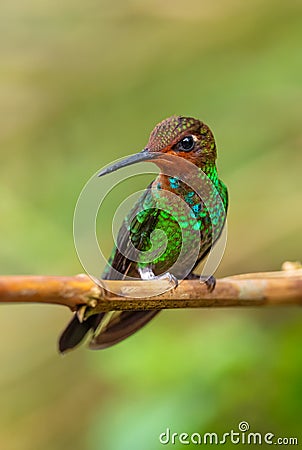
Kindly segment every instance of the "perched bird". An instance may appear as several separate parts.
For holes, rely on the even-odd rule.
[[[173,116],[157,124],[151,134],[146,149],[107,168],[99,175],[104,175],[140,161],[151,161],[158,165],[160,172],[157,177],[146,189],[124,221],[118,234],[117,241],[101,279],[126,279],[130,277],[145,279],[152,279],[160,276],[168,277],[177,284],[177,279],[195,278],[194,269],[209,252],[213,244],[219,237],[225,223],[228,200],[228,194],[226,186],[218,177],[216,165],[216,147],[213,135],[209,127],[199,120],[189,117]],[[59,341],[59,349],[62,353],[78,345],[89,331],[94,332],[89,348],[96,349],[107,348],[131,335],[152,319],[159,311],[125,311],[123,312],[100,313],[90,316],[86,320],[80,321],[77,312],[62,334]],[[175,263],[180,254],[184,239],[195,248],[197,232],[199,249],[189,273],[181,273],[185,264],[181,264],[173,271]],[[186,183],[178,176],[173,176],[173,165],[169,164],[169,157],[176,161],[178,172],[183,168],[184,177],[190,170],[185,162],[191,163],[196,170],[193,186]],[[199,193],[205,182],[205,175],[212,185],[214,194],[209,195],[206,202]],[[205,280],[210,291],[215,287],[215,278],[211,276]],[[155,229],[163,232],[151,239]],[[214,195],[219,196],[220,202],[215,202]],[[190,252],[186,252],[187,263],[190,258]],[[180,202],[171,201],[176,195]],[[134,250],[139,251],[138,256],[134,255]]]

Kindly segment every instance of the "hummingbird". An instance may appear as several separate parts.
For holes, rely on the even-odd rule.
[[[118,279],[127,281],[128,277],[150,280],[166,276],[176,288],[179,279],[189,279],[200,278],[193,272],[208,253],[221,234],[225,224],[228,205],[228,193],[226,185],[219,179],[216,164],[217,151],[213,133],[205,123],[192,117],[172,116],[158,123],[151,133],[146,147],[140,152],[124,159],[104,169],[98,176],[103,176],[127,166],[143,161],[153,161],[161,170],[153,182],[147,187],[123,222],[119,231],[116,244],[100,279]],[[125,339],[141,328],[157,315],[159,311],[115,311],[107,313],[98,313],[90,316],[85,320],[76,312],[59,339],[59,351],[64,352],[76,346],[83,340],[87,333],[92,332],[92,338],[89,345],[90,349],[102,349],[107,348]],[[182,273],[183,264],[178,265],[178,269],[173,269],[181,251],[184,239],[192,248],[196,246],[196,235],[199,246],[197,257],[188,273]],[[206,202],[200,194],[207,177],[220,201],[215,203],[212,193]],[[183,168],[184,179],[191,170],[187,168],[189,162],[196,170],[193,186],[182,179],[179,175]],[[215,287],[215,279],[212,275],[202,279],[211,292]],[[153,230],[160,230],[164,232],[154,237]],[[169,164],[169,158],[173,158],[177,165]],[[134,257],[134,250],[139,251],[139,257]],[[181,202],[171,202],[171,196]],[[184,257],[190,260],[190,250]],[[173,168],[178,167],[176,176],[173,172]]]

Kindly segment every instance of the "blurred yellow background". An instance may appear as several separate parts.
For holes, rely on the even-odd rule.
[[[0,274],[47,274],[72,275],[83,271],[75,252],[72,233],[73,212],[77,198],[84,184],[96,170],[115,159],[139,151],[146,144],[149,133],[157,122],[175,113],[202,118],[213,130],[217,141],[219,173],[229,188],[230,198],[228,246],[217,275],[280,269],[283,260],[301,260],[301,195],[302,7],[301,1],[257,0],[241,2],[235,0],[141,1],[2,0],[0,8],[1,100],[0,137],[1,141]],[[233,310],[165,311],[140,333],[107,351],[91,352],[83,347],[63,357],[57,354],[56,340],[71,314],[61,307],[2,305],[0,309],[0,399],[0,450],[153,450],[162,447],[157,437],[168,427],[177,432],[237,431],[239,421],[248,420],[252,431],[271,432],[279,436],[301,436],[302,358],[302,313],[298,308]],[[110,235],[102,237],[110,253]],[[132,190],[146,185],[138,180]]]

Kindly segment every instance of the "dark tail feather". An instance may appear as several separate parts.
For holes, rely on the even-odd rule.
[[[150,321],[159,311],[126,311],[119,313],[118,312],[114,313],[116,316],[110,320],[106,327],[97,334],[97,330],[90,343],[89,344],[89,349],[104,349],[109,347],[123,340],[131,335],[137,331]]]
[[[75,313],[72,319],[67,326],[61,335],[59,339],[59,343],[58,344],[60,353],[63,353],[68,350],[73,348],[79,344],[83,339],[90,329],[95,329],[98,325],[104,314],[103,313],[89,317],[86,321],[80,322],[76,313]]]

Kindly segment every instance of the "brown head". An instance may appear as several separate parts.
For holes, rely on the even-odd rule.
[[[119,162],[108,167],[98,175],[101,176],[132,164],[143,161],[151,161],[155,163],[160,167],[160,162],[163,155],[171,155],[183,158],[201,168],[208,164],[215,164],[216,156],[216,147],[214,137],[209,127],[199,120],[189,117],[177,116],[173,116],[159,123],[152,131],[146,148],[142,151]]]
[[[184,158],[201,167],[204,163],[215,162],[216,158],[216,149],[214,137],[211,131],[207,125],[197,119],[189,117],[177,116],[173,116],[157,124],[150,136],[147,148],[149,152],[159,152]]]

